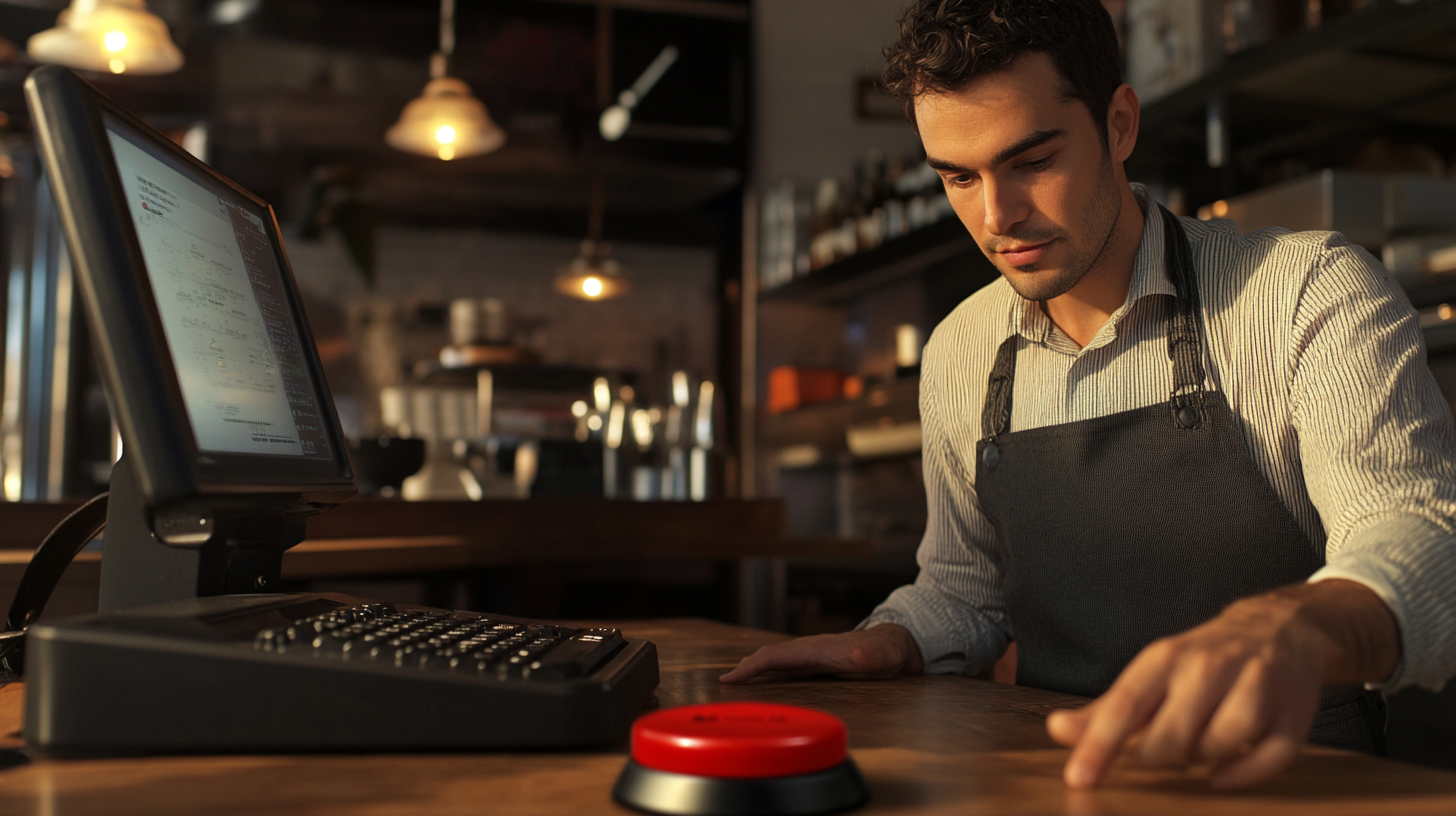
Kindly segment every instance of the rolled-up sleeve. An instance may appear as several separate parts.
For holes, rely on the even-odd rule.
[[[920,397],[923,469],[928,505],[928,525],[917,554],[920,571],[914,584],[897,589],[860,625],[860,629],[893,622],[906,628],[919,644],[927,673],[975,675],[991,667],[1006,649],[1011,637],[1005,606],[1001,566],[994,530],[980,510],[971,477],[953,450],[937,396],[944,378],[935,341],[926,347]]]
[[[1391,690],[1414,684],[1438,691],[1456,672],[1456,457],[1451,413],[1427,365],[1425,348],[1414,309],[1386,271],[1366,252],[1334,240],[1310,276],[1295,311],[1290,361],[1290,395],[1306,486],[1327,533],[1327,565],[1309,580],[1348,579],[1369,587],[1387,603],[1400,627],[1403,659],[1392,677],[1372,686]]]

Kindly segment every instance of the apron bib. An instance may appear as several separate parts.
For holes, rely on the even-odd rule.
[[[1178,293],[1169,303],[1167,337],[1175,384],[1170,401],[1089,420],[1009,433],[1018,336],[1012,335],[999,349],[989,381],[976,462],[976,488],[982,508],[1004,547],[1007,607],[1018,648],[1017,684],[1092,697],[1103,694],[1123,669],[1148,643],[1206,622],[1235,600],[1306,580],[1326,560],[1253,464],[1222,394],[1204,391],[1203,349],[1198,314],[1198,293],[1188,241],[1178,219],[1163,209],[1167,269]],[[1384,704],[1380,695],[1357,686],[1325,686],[1310,742],[1384,755]]]

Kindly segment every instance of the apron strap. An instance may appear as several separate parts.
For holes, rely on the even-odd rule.
[[[1173,387],[1169,404],[1172,420],[1177,427],[1187,430],[1199,429],[1205,420],[1203,346],[1199,318],[1199,294],[1195,277],[1191,248],[1179,219],[1158,203],[1163,221],[1166,267],[1177,294],[1168,301],[1167,328],[1168,354],[1173,363]],[[1009,431],[1014,383],[1018,336],[1013,333],[999,347],[989,379],[982,419],[982,440],[990,443]]]
[[[984,441],[993,441],[1000,435],[1009,431],[1018,335],[1013,333],[999,347],[988,382],[987,397],[983,408],[982,434]]]
[[[1169,358],[1173,361],[1173,388],[1170,399],[1170,411],[1176,426],[1190,431],[1201,426],[1204,420],[1204,370],[1202,352],[1201,326],[1198,319],[1199,297],[1191,250],[1186,234],[1178,218],[1159,204],[1164,228],[1165,254],[1169,274],[1177,294],[1170,300],[1167,321],[1167,337]]]

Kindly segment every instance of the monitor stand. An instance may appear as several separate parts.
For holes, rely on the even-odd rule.
[[[199,597],[229,594],[275,593],[281,591],[281,561],[283,552],[303,540],[305,523],[297,513],[274,515],[266,499],[251,505],[239,502],[219,505],[210,512],[196,509],[158,514],[151,513],[133,467],[124,456],[113,466],[102,557],[99,612],[103,614],[133,607]]]

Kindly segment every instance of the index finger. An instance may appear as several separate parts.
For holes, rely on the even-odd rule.
[[[738,684],[746,682],[756,676],[770,672],[780,672],[800,674],[810,674],[825,671],[822,662],[812,654],[806,654],[802,646],[795,641],[784,644],[778,644],[761,648],[742,660],[736,668],[719,677],[721,683]]]
[[[1107,692],[1096,701],[1096,706],[1064,769],[1064,782],[1073,789],[1089,789],[1100,783],[1108,767],[1128,738],[1146,726],[1165,698],[1169,665],[1167,661],[1135,660]]]

